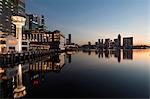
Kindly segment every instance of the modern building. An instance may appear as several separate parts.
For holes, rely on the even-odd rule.
[[[69,44],[73,43],[71,41],[71,34],[68,34],[68,35]]]
[[[133,48],[133,37],[126,37],[124,38],[123,39],[123,48],[125,49],[129,49]]]
[[[119,39],[114,39],[114,48],[119,48],[120,44],[119,46]]]
[[[11,34],[15,35],[15,26],[16,25],[12,24],[11,16],[14,15],[18,15],[25,16],[25,0],[0,0],[0,31],[9,33],[9,34],[13,33]]]
[[[44,16],[43,15],[31,14],[26,14],[26,20],[27,18],[26,24],[25,28],[26,27],[25,29],[28,30],[44,30],[45,28],[45,23]]]
[[[25,0],[5,0],[8,1],[12,1],[13,5],[12,8],[13,6],[13,11],[12,9],[13,13],[11,14],[15,15],[24,16],[25,18]]]
[[[10,0],[0,0],[0,31],[4,32],[11,33],[11,23],[12,25],[11,20],[12,10],[13,2],[10,2]]]
[[[118,38],[118,46],[120,49],[121,45],[121,35],[119,33]]]
[[[65,38],[63,34],[58,30],[54,30],[56,31],[51,32],[50,37],[50,49],[56,51],[60,50],[64,50],[65,48]]]
[[[108,38],[109,39],[105,39],[105,45],[104,43],[105,49],[108,49],[110,46],[110,39]]]

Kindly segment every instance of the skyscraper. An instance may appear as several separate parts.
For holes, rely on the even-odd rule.
[[[11,17],[12,13],[13,9],[12,11],[13,2],[12,2],[9,0],[0,0],[0,31],[2,32],[11,33]]]
[[[39,30],[44,29],[45,23],[44,16],[43,15],[31,14],[27,14],[26,17],[27,20],[26,25],[26,29],[29,30],[37,30],[38,29]]]
[[[71,34],[68,34],[69,42],[70,45],[71,43]]]
[[[14,15],[18,15],[25,16],[25,0],[0,0],[0,30],[1,32],[5,32],[10,34],[11,33],[15,33],[15,25],[12,24],[11,16]]]
[[[19,16],[24,16],[25,17],[25,0],[12,0],[13,1],[13,15],[19,15]],[[11,0],[10,0],[11,1]]]
[[[119,33],[118,38],[118,47],[121,47],[121,35]]]
[[[133,46],[133,37],[126,37],[124,38],[123,39],[123,45],[124,49],[131,49]]]

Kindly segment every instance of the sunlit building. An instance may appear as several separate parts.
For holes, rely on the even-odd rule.
[[[133,37],[126,37],[124,38],[123,39],[123,48],[127,49],[131,49],[133,46]]]
[[[65,36],[58,30],[54,30],[56,31],[51,32],[50,37],[50,49],[53,50],[57,50],[55,51],[60,50],[64,50],[65,48]]]
[[[23,41],[28,41],[29,45],[29,50],[49,50],[50,48],[50,38],[49,40],[50,36],[50,32],[41,30],[26,30],[23,34]]]

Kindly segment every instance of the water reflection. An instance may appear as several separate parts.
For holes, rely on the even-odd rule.
[[[128,50],[114,49],[116,50],[107,50],[101,49],[97,51],[95,51],[95,55],[98,55],[98,58],[109,58],[113,57],[117,58],[118,63],[122,62],[121,61],[121,55],[123,60],[128,59],[129,60],[133,60],[133,50],[132,49]],[[88,55],[92,55],[91,54],[92,51],[83,51],[84,53],[88,53]]]
[[[27,63],[21,64],[11,67],[8,66],[0,69],[5,72],[0,74],[0,98],[20,98],[18,97],[29,98],[44,97],[46,98],[53,97],[57,98],[62,97],[102,97],[118,97],[124,97],[129,98],[136,97],[143,97],[142,98],[147,96],[148,76],[147,62],[149,62],[150,56],[146,53],[150,53],[150,49],[148,52],[142,52],[130,50],[123,50],[117,49],[119,50],[104,50],[85,52],[74,53],[70,52],[59,54],[61,53],[55,53],[51,54],[51,56],[30,61]],[[141,59],[147,57],[147,61]],[[134,64],[138,62],[138,66]],[[117,60],[114,63],[113,59]],[[128,62],[127,60],[134,60]]]
[[[65,55],[64,54],[58,55],[60,54],[56,54],[50,57],[48,57],[45,59],[44,60],[33,63],[32,62],[29,66],[29,71],[47,71],[60,72],[63,67],[65,64],[65,58],[64,60]]]
[[[22,66],[20,63],[18,67],[18,72],[16,76],[16,83],[17,83],[15,88],[13,92],[14,94],[14,98],[20,98],[25,96],[26,94],[26,89],[24,85],[23,87],[22,80]]]
[[[61,71],[65,64],[65,54],[63,53],[61,54],[55,53],[50,56],[41,60],[35,60],[24,65],[20,64],[17,66],[6,68],[4,68],[5,72],[0,76],[0,98],[20,98],[26,96],[27,93],[29,93],[29,89],[26,93],[26,86],[28,87],[27,89],[31,88],[32,86],[37,87],[41,85],[45,80],[45,76],[47,72],[52,72],[59,73]],[[24,82],[25,86],[21,83]],[[23,74],[23,77],[22,76]],[[23,81],[22,80],[23,78]]]
[[[73,62],[72,61],[72,55],[71,54],[67,54],[68,62],[69,63]]]

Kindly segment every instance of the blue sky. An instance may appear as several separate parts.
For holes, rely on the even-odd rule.
[[[149,0],[26,0],[26,8],[28,13],[42,14],[45,16],[46,20],[46,24],[49,30],[53,31],[53,30],[57,29],[64,33],[67,38],[67,34],[71,33],[74,42],[82,44],[86,43],[89,41],[93,42],[97,41],[98,38],[109,38],[114,39],[119,33],[123,36],[133,36],[134,38],[134,44],[140,44],[138,43],[144,44],[144,43],[148,44],[149,43],[150,45],[150,31],[148,25],[149,27],[150,9],[150,4]]]

